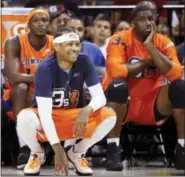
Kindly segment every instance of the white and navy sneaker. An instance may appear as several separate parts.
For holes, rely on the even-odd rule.
[[[81,176],[92,176],[93,174],[93,173],[92,169],[88,166],[88,162],[85,158],[85,155],[82,153],[75,153],[74,150],[74,145],[67,153],[68,158],[71,163],[73,164],[75,169],[76,169],[76,173]]]

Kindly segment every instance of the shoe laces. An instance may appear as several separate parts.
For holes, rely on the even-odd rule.
[[[40,162],[40,160],[36,154],[33,154],[33,159],[30,160],[29,164],[29,168],[34,169]]]
[[[80,162],[80,166],[87,168],[88,166],[88,162],[85,158],[83,154]]]

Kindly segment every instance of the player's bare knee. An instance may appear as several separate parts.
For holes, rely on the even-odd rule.
[[[172,82],[171,82],[169,86],[169,93],[168,91],[169,98],[172,104],[173,108],[179,108],[179,109],[183,108],[181,109],[185,108],[185,81],[183,80],[177,80]]]
[[[110,84],[107,90],[106,91],[107,102],[110,102],[122,104],[127,104],[128,100],[128,86],[126,81],[124,80],[113,80]]]

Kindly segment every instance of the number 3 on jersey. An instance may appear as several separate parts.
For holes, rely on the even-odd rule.
[[[55,89],[53,92],[53,97],[52,95],[53,103],[53,107],[68,107],[69,105],[69,98],[65,98],[68,97],[66,95],[66,91],[62,89]]]
[[[74,108],[78,105],[79,99],[79,91],[75,90],[72,91],[72,93],[68,93],[64,88],[57,88],[59,89],[54,89],[52,98],[53,100],[53,107],[57,107],[60,108],[58,107],[70,108],[68,107]]]

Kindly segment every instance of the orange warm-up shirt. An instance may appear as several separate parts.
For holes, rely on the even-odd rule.
[[[19,34],[18,37],[20,42],[21,52],[20,50],[19,67],[19,71],[20,73],[31,74],[35,74],[35,72],[39,63],[45,58],[52,54],[54,52],[53,41],[53,36],[47,35],[46,36],[46,42],[42,49],[38,50],[38,51],[32,47],[30,43],[28,38],[28,34]]]
[[[19,66],[19,72],[21,73],[34,75],[37,68],[37,67],[41,61],[50,55],[53,54],[54,50],[53,43],[53,36],[47,35],[46,36],[46,42],[42,49],[38,50],[38,51],[33,48],[30,43],[28,38],[28,34],[26,33],[27,34],[22,34],[18,35],[18,37],[20,45],[20,49]],[[7,82],[5,87],[6,87],[7,92],[8,93],[4,94],[4,99],[7,100],[9,99],[9,94],[11,87],[11,85]],[[31,89],[33,86],[34,85],[31,85]]]
[[[53,37],[49,35],[46,35],[46,42],[42,49],[38,50],[38,51],[33,48],[30,43],[28,38],[28,34],[26,33],[27,34],[22,34],[18,35],[19,40],[20,44],[20,48],[19,67],[19,72],[21,73],[34,75],[37,68],[40,62],[47,57],[52,54],[53,54],[54,50],[53,43]],[[10,101],[10,94],[11,86],[8,82],[5,84],[5,88],[3,96],[4,103],[4,107],[9,118],[10,117],[12,119],[16,118],[15,117],[12,112],[12,109]],[[31,84],[29,88],[30,90],[30,98],[32,97],[34,88],[33,84]]]
[[[137,97],[138,99],[142,99],[146,98],[148,94],[155,91],[167,83],[166,80],[172,81],[182,78],[183,71],[176,54],[176,49],[172,41],[168,38],[160,34],[156,33],[153,38],[153,44],[157,49],[171,60],[173,65],[171,69],[165,76],[160,73],[157,68],[150,68],[146,69],[141,73],[140,73],[134,78],[127,78],[128,74],[128,70],[126,64],[131,63],[137,62],[139,60],[145,60],[151,58],[151,56],[145,47],[143,43],[137,40],[134,36],[132,27],[129,30],[116,33],[111,38],[107,48],[107,53],[106,68],[107,74],[104,79],[102,84],[105,91],[112,79],[127,79],[127,80],[129,89],[129,95],[132,97]]]

